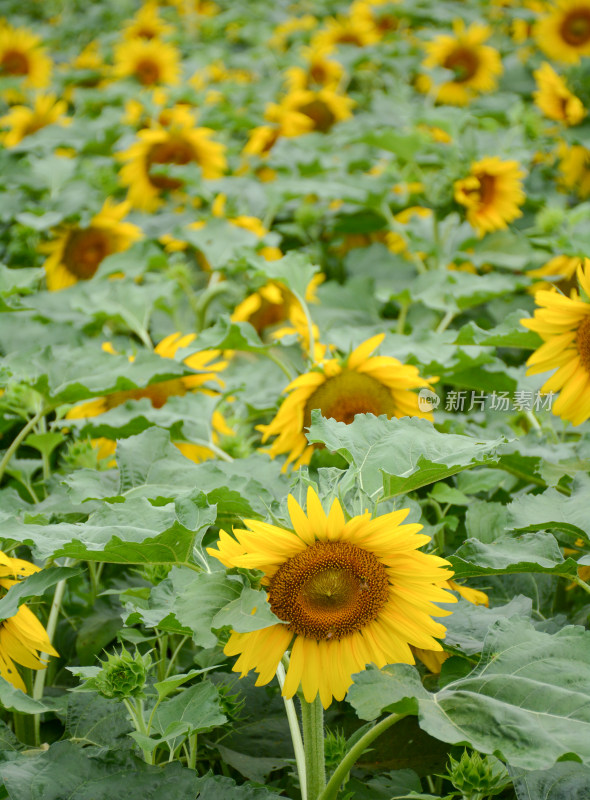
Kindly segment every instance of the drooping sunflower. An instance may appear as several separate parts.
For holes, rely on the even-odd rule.
[[[147,87],[178,84],[180,75],[179,54],[175,47],[160,40],[154,39],[134,39],[120,44],[114,50],[114,75],[118,78],[133,77],[143,86]]]
[[[51,73],[52,62],[41,45],[40,37],[23,28],[15,28],[8,26],[0,29],[0,77],[22,77],[24,86],[34,88],[41,88],[48,85]]]
[[[417,367],[404,364],[390,356],[370,356],[383,340],[385,334],[379,334],[364,342],[343,359],[331,358],[316,364],[312,370],[296,378],[283,391],[288,394],[273,420],[267,425],[260,426],[263,443],[271,436],[278,436],[268,451],[272,457],[287,453],[288,457],[283,470],[293,461],[295,469],[310,461],[315,445],[308,444],[304,431],[310,425],[312,409],[320,409],[323,416],[347,423],[352,422],[356,414],[369,413],[391,417],[415,416],[432,420],[432,415],[419,410],[417,395],[411,389],[430,386],[433,380],[421,378]]]
[[[548,63],[544,62],[541,67],[533,72],[538,88],[533,94],[534,102],[548,118],[571,126],[579,124],[586,115],[586,111],[581,100],[570,91],[562,77],[558,75]]]
[[[590,55],[590,0],[557,0],[550,12],[540,18],[537,22],[534,32],[537,44],[544,53],[551,58],[562,63],[575,64],[579,62],[581,57]]]
[[[195,370],[195,374],[154,383],[142,388],[119,391],[74,406],[65,416],[69,419],[81,419],[95,417],[130,400],[137,400],[148,398],[154,408],[161,408],[171,396],[183,396],[189,392],[199,391],[215,397],[218,393],[206,385],[216,383],[220,388],[224,385],[218,373],[225,369],[227,361],[217,360],[221,354],[218,350],[207,350],[194,353],[183,360],[184,364]],[[166,337],[155,347],[154,352],[163,358],[174,359],[178,350],[189,346],[196,339],[196,333],[184,335],[177,332]],[[177,448],[188,458],[197,462],[213,457],[213,452],[204,445],[187,442],[174,442]],[[214,411],[212,417],[213,444],[217,442],[220,435],[232,435],[233,431],[228,426],[220,412]],[[108,457],[115,452],[115,442],[104,437],[93,442],[99,449],[99,458]],[[102,348],[108,352],[115,353],[111,345],[107,343]]]
[[[122,184],[129,187],[128,200],[136,208],[150,212],[155,210],[163,203],[162,192],[168,191],[172,192],[182,189],[183,183],[182,178],[174,177],[158,172],[158,165],[183,165],[194,163],[200,166],[204,179],[213,179],[221,177],[226,167],[225,148],[223,144],[210,140],[215,131],[208,128],[196,127],[194,117],[185,108],[173,110],[165,126],[158,121],[153,127],[140,130],[137,135],[139,140],[118,157],[127,162],[123,167],[120,174]]]
[[[503,70],[499,53],[493,48],[483,44],[491,35],[492,31],[490,27],[474,22],[466,30],[463,20],[455,20],[453,24],[454,35],[443,34],[437,37],[425,46],[427,56],[423,63],[424,68],[430,69],[443,67],[453,73],[453,78],[436,89],[436,102],[460,106],[468,104],[477,94],[494,91],[497,86],[497,79]],[[417,87],[420,91],[429,92],[432,87],[432,80],[427,76],[423,75],[418,78]]]
[[[71,120],[64,117],[67,110],[67,104],[65,100],[58,100],[55,94],[37,95],[32,108],[22,105],[12,106],[9,113],[0,118],[0,125],[10,129],[2,135],[2,141],[5,147],[10,148],[15,146],[26,137],[47,126],[53,124],[67,125]]]
[[[495,156],[484,158],[477,162],[472,163],[469,176],[454,183],[454,196],[456,201],[466,207],[467,221],[477,230],[480,237],[489,232],[507,228],[508,223],[523,215],[519,207],[523,204],[526,198],[521,181],[525,174],[516,160],[504,160]]]
[[[158,6],[157,2],[148,1],[138,10],[132,19],[125,23],[123,34],[126,39],[157,39],[172,32],[173,28],[161,19],[158,12]]]
[[[44,264],[48,289],[52,291],[66,288],[82,280],[89,280],[94,276],[100,264],[107,256],[126,250],[143,236],[142,231],[134,224],[122,221],[131,208],[128,202],[116,204],[107,198],[100,212],[91,219],[88,226],[67,225],[58,230],[56,238],[40,247],[41,251],[49,254]]]
[[[522,325],[538,333],[544,342],[527,360],[528,376],[556,370],[540,389],[545,393],[560,393],[552,406],[553,413],[576,426],[590,418],[590,303],[573,290],[571,297],[564,296],[556,289],[549,291],[540,291],[535,294],[535,300],[538,305],[533,318],[520,320]],[[578,266],[577,275],[580,288],[585,292],[586,298],[590,297],[590,269],[587,262],[584,267]]]
[[[558,149],[560,158],[559,169],[561,176],[561,184],[567,189],[575,192],[580,198],[584,199],[590,195],[590,150],[582,145],[573,145],[569,146],[563,142]]]
[[[449,575],[447,560],[417,550],[431,538],[418,532],[423,528],[418,524],[402,524],[410,509],[404,509],[372,519],[368,512],[346,521],[339,501],[335,499],[327,516],[316,493],[310,486],[307,495],[307,516],[292,494],[287,497],[293,531],[255,520],[243,520],[248,529],[233,529],[233,537],[222,530],[217,549],[207,549],[226,566],[261,570],[271,609],[282,622],[250,633],[232,633],[224,651],[228,655],[240,655],[232,669],[244,676],[252,669],[258,673],[256,685],[270,683],[285,652],[290,649],[290,660],[282,695],[290,699],[301,686],[307,703],[319,696],[325,709],[335,700],[343,699],[354,675],[371,663],[381,668],[389,663],[415,663],[410,646],[441,651],[440,639],[447,633],[443,625],[431,618],[451,613],[434,604],[453,601],[453,596],[442,588]]]
[[[25,605],[21,605],[15,616],[0,621],[0,676],[20,690],[26,691],[26,687],[14,663],[35,670],[46,669],[47,663],[41,655],[60,656],[52,646],[46,631],[35,615]],[[0,588],[2,596],[22,579],[34,573],[39,572],[40,568],[26,561],[8,556],[0,551]]]
[[[323,87],[315,91],[302,89],[293,91],[286,95],[279,104],[269,104],[264,116],[271,122],[278,122],[281,136],[293,137],[314,131],[326,133],[337,123],[349,119],[352,115],[353,100],[347,96]]]

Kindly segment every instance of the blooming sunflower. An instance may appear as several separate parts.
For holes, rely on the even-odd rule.
[[[67,125],[71,120],[64,118],[67,108],[67,103],[63,100],[58,100],[54,94],[38,95],[35,99],[33,108],[22,105],[12,106],[9,113],[0,118],[0,125],[10,129],[2,135],[2,142],[6,148],[14,147],[26,137],[47,126],[53,124]]]
[[[243,520],[248,529],[233,529],[234,538],[222,530],[217,549],[207,549],[226,566],[261,570],[271,609],[282,622],[250,633],[232,633],[224,651],[228,655],[240,655],[232,669],[245,675],[253,668],[258,674],[256,686],[270,682],[284,653],[290,649],[290,660],[282,695],[290,699],[301,686],[306,702],[312,702],[318,694],[325,709],[334,699],[342,700],[352,682],[352,676],[373,662],[379,669],[389,663],[415,663],[409,645],[440,652],[442,647],[434,637],[443,638],[447,629],[431,618],[451,613],[434,604],[455,599],[441,587],[449,576],[447,560],[417,550],[431,538],[418,532],[423,528],[418,524],[401,524],[410,512],[407,508],[372,519],[368,513],[346,520],[339,502],[335,499],[327,516],[316,493],[310,486],[307,495],[307,516],[293,496],[288,495],[288,507],[293,531],[255,520]]]
[[[580,57],[590,55],[590,0],[556,0],[552,10],[537,21],[534,32],[537,43],[541,50],[552,59],[564,63],[576,64],[580,61]]]
[[[374,44],[380,40],[381,34],[379,30],[375,25],[371,17],[363,14],[352,15],[329,18],[325,21],[324,29],[317,32],[314,36],[311,43],[313,48],[324,49],[332,49],[338,45],[352,45],[358,47],[363,47]]]
[[[288,452],[288,458],[283,468],[287,468],[290,462],[295,462],[295,468],[310,461],[315,446],[308,443],[303,430],[310,425],[312,409],[320,409],[323,416],[347,423],[352,422],[356,414],[369,413],[394,417],[413,416],[432,419],[432,414],[419,411],[417,395],[411,389],[429,386],[433,380],[421,378],[417,367],[403,364],[395,358],[387,356],[371,357],[372,353],[384,339],[384,334],[379,334],[365,341],[344,359],[328,359],[315,365],[311,371],[296,378],[284,390],[288,395],[273,420],[267,425],[260,426],[264,442],[271,436],[277,436],[269,451],[272,457]]]
[[[531,277],[543,279],[529,287],[532,294],[534,294],[540,290],[547,290],[555,286],[565,295],[569,296],[572,289],[577,289],[576,271],[581,264],[586,269],[590,264],[590,259],[563,255],[552,257],[546,264],[537,269],[529,270],[526,274]]]
[[[60,656],[52,646],[47,633],[37,618],[25,605],[21,605],[15,616],[0,621],[0,676],[20,690],[26,691],[25,685],[15,665],[16,663],[34,670],[46,669],[47,664],[42,658],[42,654]],[[3,595],[21,579],[40,571],[39,567],[21,559],[9,557],[0,551],[0,585]]]
[[[134,39],[120,44],[115,48],[114,57],[114,73],[117,78],[133,77],[143,86],[153,86],[178,84],[180,71],[178,50],[171,45],[156,39]]]
[[[48,84],[51,72],[52,63],[41,44],[40,37],[23,28],[15,28],[8,26],[0,29],[0,77],[23,77],[25,86],[33,88],[41,88]]]
[[[561,175],[561,182],[564,187],[575,192],[580,198],[584,199],[590,195],[590,150],[582,145],[575,145],[569,146],[562,142],[559,148],[560,161],[559,168]]]
[[[49,254],[44,264],[48,289],[52,291],[63,289],[83,280],[89,280],[94,276],[102,260],[112,254],[126,250],[143,235],[140,229],[134,224],[122,221],[130,208],[129,202],[115,204],[108,198],[100,212],[91,219],[88,226],[69,225],[62,228],[55,239],[41,246],[42,251]]]
[[[280,137],[281,131],[278,126],[271,126],[265,125],[263,126],[258,126],[250,131],[248,141],[242,151],[244,155],[250,156],[254,155],[262,158],[267,157],[273,147]]]
[[[499,53],[493,48],[483,44],[490,36],[492,32],[488,26],[473,22],[466,30],[463,20],[455,20],[453,24],[454,35],[441,35],[425,46],[427,56],[423,63],[424,68],[430,69],[443,67],[453,73],[453,78],[437,88],[436,95],[437,102],[460,106],[467,105],[478,93],[495,91],[497,84],[497,78],[502,72],[502,65]],[[420,91],[429,92],[432,86],[430,77],[421,75],[416,85]]]
[[[477,162],[472,163],[469,176],[454,183],[454,199],[466,207],[467,220],[478,232],[481,238],[486,232],[505,229],[508,223],[523,215],[518,207],[524,203],[526,196],[522,188],[521,180],[525,174],[515,160],[503,160],[496,156],[484,158]]]
[[[172,32],[173,28],[162,20],[159,16],[157,2],[146,2],[136,13],[132,19],[125,23],[123,35],[127,39],[156,39]]]
[[[306,62],[306,67],[294,66],[286,70],[286,81],[290,91],[312,89],[322,87],[337,90],[342,82],[345,75],[344,67],[338,62],[327,58],[328,50],[308,48],[303,50],[303,55]]]
[[[578,125],[586,115],[586,111],[580,99],[573,94],[567,87],[564,80],[553,69],[546,61],[533,74],[539,89],[532,94],[536,104],[549,119],[565,123],[567,125]]]
[[[521,324],[539,334],[544,342],[527,360],[528,376],[558,368],[542,387],[541,391],[547,393],[559,392],[559,396],[552,406],[553,413],[577,426],[590,418],[590,302],[580,297],[574,289],[569,299],[554,289],[550,291],[540,291],[535,294],[535,300],[538,305],[533,318],[521,320]],[[578,282],[586,297],[590,297],[590,268],[586,262],[584,266],[579,266],[577,272]]]
[[[355,103],[351,98],[327,88],[323,88],[314,91],[301,89],[293,91],[286,95],[279,104],[270,104],[267,109],[265,115],[269,121],[279,123],[281,136],[294,137],[313,131],[328,132],[336,123],[349,119],[352,115],[351,109]]]
[[[216,361],[220,355],[220,350],[205,350],[187,356],[183,361],[188,367],[195,370],[197,374],[167,380],[152,384],[142,388],[120,391],[82,403],[72,408],[65,416],[69,419],[83,419],[97,416],[130,400],[139,400],[147,397],[154,408],[161,408],[171,396],[183,396],[189,392],[198,391],[214,396],[218,393],[206,387],[207,383],[216,382],[221,388],[224,384],[217,374],[228,366],[226,361]],[[155,347],[154,352],[164,358],[174,359],[177,351],[190,345],[196,339],[196,333],[184,335],[177,332],[166,337]],[[213,457],[212,451],[205,446],[187,442],[175,442],[176,447],[188,458],[197,462]],[[217,442],[220,435],[232,435],[233,431],[229,428],[220,412],[214,411],[212,417],[213,443]],[[116,442],[102,438],[93,442],[99,449],[99,458],[108,457],[115,452]],[[115,353],[111,345],[107,343],[102,348],[108,352]],[[132,355],[129,360],[133,361]]]
[[[140,130],[137,135],[139,140],[118,157],[127,163],[123,167],[120,174],[122,184],[129,187],[128,196],[129,202],[136,208],[150,212],[156,210],[163,202],[161,195],[164,191],[177,191],[183,187],[182,179],[157,172],[157,165],[183,165],[194,163],[200,165],[204,179],[213,179],[221,177],[226,167],[223,144],[210,140],[214,130],[202,127],[195,127],[194,117],[185,109],[175,110],[165,126],[159,122],[154,127]]]

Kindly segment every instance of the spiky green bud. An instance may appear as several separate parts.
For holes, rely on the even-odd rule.
[[[466,798],[470,800],[480,800],[484,797],[499,795],[510,783],[510,777],[502,762],[492,756],[483,757],[475,751],[469,752],[465,750],[459,762],[449,755],[449,762],[447,766],[448,778],[456,789]]]
[[[96,689],[103,697],[121,700],[131,697],[142,697],[148,671],[152,662],[149,654],[142,656],[137,650],[133,657],[124,647],[119,654],[109,654],[106,661],[102,663],[101,671],[96,675],[93,682]]]

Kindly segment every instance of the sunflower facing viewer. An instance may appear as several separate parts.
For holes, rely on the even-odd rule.
[[[445,636],[446,628],[431,618],[451,614],[434,604],[452,602],[455,598],[442,588],[449,576],[449,561],[417,550],[431,538],[418,532],[423,528],[418,524],[401,524],[410,512],[407,508],[372,519],[368,512],[347,521],[337,498],[326,516],[316,492],[310,487],[307,494],[307,516],[292,494],[287,499],[293,531],[255,520],[243,520],[248,529],[233,529],[233,537],[221,530],[218,549],[207,549],[226,566],[261,570],[271,609],[282,622],[250,633],[233,632],[223,652],[230,656],[240,654],[232,670],[245,675],[253,668],[258,674],[256,685],[270,683],[285,652],[290,649],[290,660],[282,695],[290,699],[301,686],[306,702],[312,702],[318,694],[325,709],[335,700],[342,700],[352,682],[352,676],[373,662],[379,669],[389,663],[415,663],[410,646],[435,651],[443,650],[437,639]]]
[[[528,375],[540,374],[558,368],[540,389],[545,393],[560,393],[552,408],[553,413],[576,426],[590,418],[590,300],[590,268],[585,260],[585,267],[579,266],[577,272],[579,285],[585,294],[585,300],[574,290],[569,298],[556,291],[537,291],[535,299],[540,308],[536,309],[533,318],[520,320],[522,325],[538,333],[544,342],[528,359]]]
[[[590,0],[557,0],[552,9],[544,16],[539,19],[535,28],[535,35],[538,45],[545,54],[555,60],[564,63],[574,64],[579,63],[581,56],[590,56]]]
[[[315,446],[308,444],[304,431],[310,424],[312,410],[320,409],[323,416],[347,423],[352,422],[356,414],[371,413],[377,416],[385,414],[388,418],[410,416],[432,419],[432,414],[419,411],[417,395],[411,389],[428,386],[432,381],[421,378],[417,367],[403,364],[395,358],[386,356],[370,357],[383,340],[385,334],[379,334],[362,343],[345,359],[328,359],[316,365],[313,370],[298,377],[283,390],[289,394],[270,423],[258,427],[263,433],[263,443],[271,436],[278,436],[269,449],[271,457],[289,453],[284,469],[293,461],[296,468],[309,462]]]
[[[468,222],[477,230],[481,238],[485,233],[507,228],[508,223],[523,215],[519,207],[526,200],[521,181],[525,173],[520,169],[520,165],[515,160],[504,160],[496,156],[484,158],[472,164],[469,176],[454,183],[454,200],[467,208],[466,214]]]

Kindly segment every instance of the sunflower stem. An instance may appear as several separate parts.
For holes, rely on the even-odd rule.
[[[292,698],[283,697],[286,712],[294,751],[297,770],[298,774],[302,800],[307,800],[307,790],[306,767],[305,752],[298,719],[294,703]],[[284,684],[286,672],[283,663],[279,663],[276,674],[279,685],[282,692]]]
[[[305,752],[306,772],[307,800],[318,800],[323,794],[326,786],[324,744],[324,731],[323,708],[318,694],[310,704],[301,697],[301,708],[303,733]]]
[[[372,742],[386,730],[400,720],[409,715],[407,714],[391,714],[379,722],[359,739],[352,748],[348,751],[332,775],[329,781],[322,792],[317,796],[317,800],[335,800],[341,785],[356,762]]]
[[[22,442],[43,416],[51,411],[53,409],[49,406],[40,409],[29,421],[22,429],[5,452],[0,462],[0,481],[2,478],[5,470],[12,457]]]
[[[266,357],[278,366],[286,376],[291,383],[294,377],[285,364],[270,350],[263,353]]]

